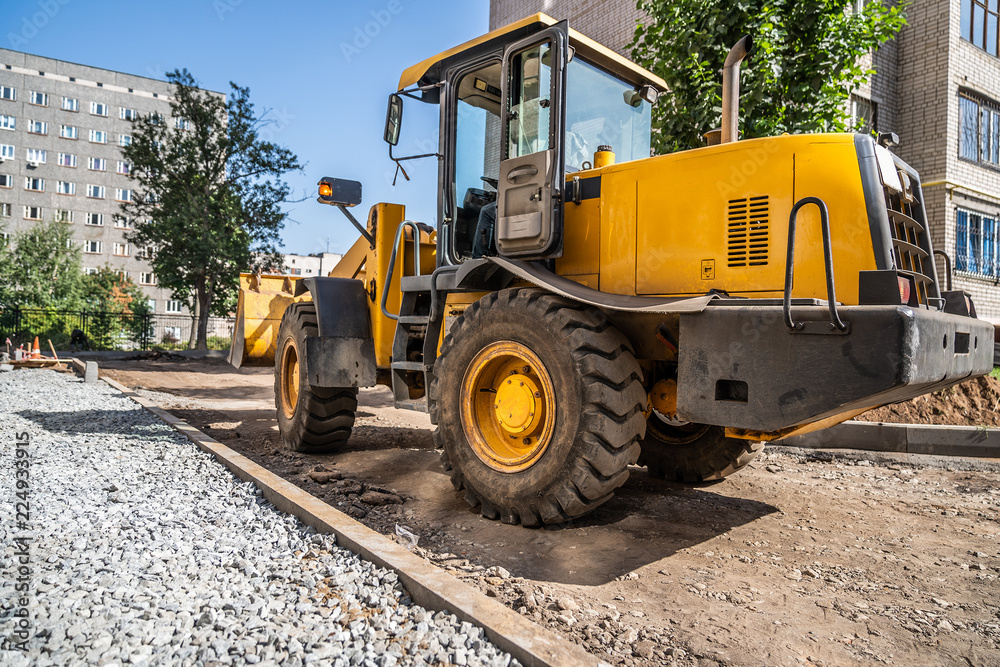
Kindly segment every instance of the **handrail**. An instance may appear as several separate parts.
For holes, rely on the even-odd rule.
[[[414,261],[415,275],[421,275],[420,264],[420,230],[416,222],[405,220],[399,224],[389,260],[389,264],[380,302],[380,307],[383,314],[387,317],[394,320],[398,320],[399,315],[388,312],[387,307],[387,300],[392,280],[394,268],[400,241],[403,236],[406,227],[411,228],[414,242]]]
[[[952,291],[952,265],[950,256],[944,251],[939,249],[934,249],[934,256],[943,256],[945,260],[947,280],[947,291]]]
[[[836,306],[835,289],[833,275],[832,245],[830,232],[828,210],[824,201],[816,197],[805,197],[796,202],[792,208],[789,219],[786,271],[783,305],[783,313],[785,324],[790,332],[800,331],[804,328],[804,324],[793,320],[791,314],[791,292],[794,281],[794,255],[796,220],[799,209],[809,204],[815,204],[820,211],[823,242],[828,302],[832,327],[842,332],[846,331],[847,325],[841,320]]]

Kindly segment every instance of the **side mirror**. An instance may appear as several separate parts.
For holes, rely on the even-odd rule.
[[[398,144],[403,108],[403,100],[398,94],[392,94],[389,98],[384,135],[384,140],[393,147]]]

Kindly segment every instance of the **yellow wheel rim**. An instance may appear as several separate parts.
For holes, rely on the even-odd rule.
[[[551,441],[555,422],[555,395],[551,379],[537,355],[522,344],[510,341],[498,341],[483,348],[470,363],[463,379],[460,396],[462,425],[472,449],[481,461],[495,470],[512,473],[527,469],[541,457]]]
[[[297,351],[294,342],[290,341],[284,350],[281,362],[281,379],[282,408],[287,419],[292,417],[296,406],[299,391],[300,369]]]

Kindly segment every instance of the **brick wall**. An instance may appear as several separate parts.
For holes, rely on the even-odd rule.
[[[636,3],[629,0],[490,0],[490,31],[535,13],[544,13],[557,20],[567,19],[571,27],[619,53],[628,57],[627,46],[633,38],[635,27],[645,15],[636,8]]]

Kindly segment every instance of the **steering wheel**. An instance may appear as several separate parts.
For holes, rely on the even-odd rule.
[[[484,176],[480,179],[492,187],[496,190],[498,190],[498,186],[499,182],[497,179]]]

